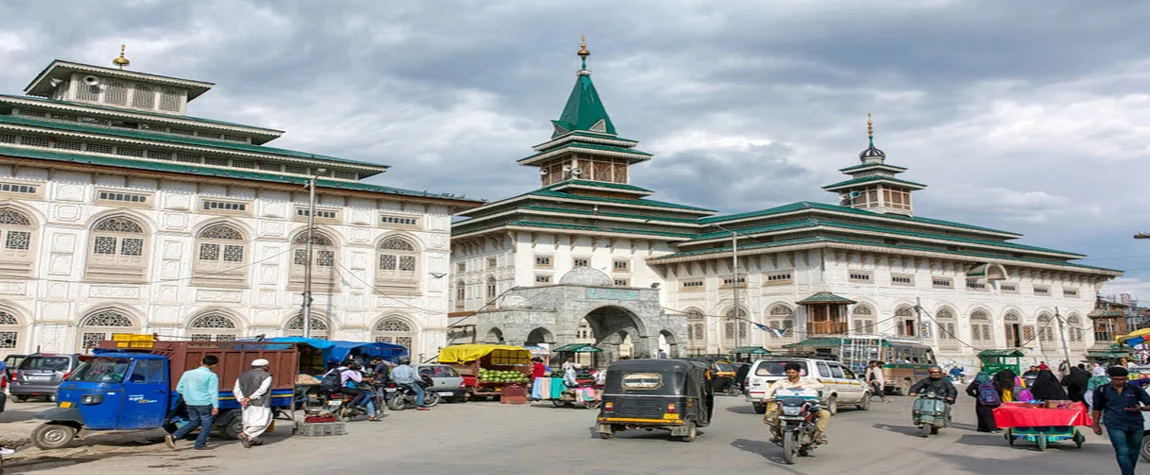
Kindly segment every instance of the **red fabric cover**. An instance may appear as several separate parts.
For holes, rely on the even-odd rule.
[[[1007,402],[993,411],[996,424],[999,428],[1050,426],[1091,426],[1092,422],[1085,403],[1077,402],[1067,409],[1046,409],[1037,404]]]

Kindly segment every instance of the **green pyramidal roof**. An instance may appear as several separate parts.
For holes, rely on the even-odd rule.
[[[582,70],[559,119],[551,122],[556,126],[553,138],[575,131],[588,131],[604,133],[615,135],[616,131],[601,101],[588,72]]]

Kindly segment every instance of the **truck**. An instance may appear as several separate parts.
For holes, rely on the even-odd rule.
[[[57,407],[40,413],[36,418],[47,421],[33,429],[31,440],[40,449],[64,448],[82,431],[164,429],[171,433],[183,418],[180,410],[183,405],[176,388],[182,373],[199,367],[204,356],[215,355],[220,361],[212,370],[219,376],[219,412],[212,425],[226,437],[234,439],[242,432],[241,408],[232,391],[237,376],[249,369],[253,361],[260,358],[269,360],[272,377],[271,397],[273,412],[277,418],[293,420],[294,386],[299,356],[294,345],[281,343],[209,341],[160,341],[152,335],[114,334],[113,339],[100,342],[87,360],[61,383],[57,392]]]

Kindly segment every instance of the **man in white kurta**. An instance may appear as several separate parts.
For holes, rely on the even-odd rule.
[[[270,363],[265,359],[258,359],[252,362],[252,369],[243,373],[237,378],[233,392],[236,399],[242,406],[242,415],[243,431],[240,435],[240,440],[245,448],[260,444],[257,438],[265,432],[272,419],[271,400],[271,393],[272,376],[268,370]]]

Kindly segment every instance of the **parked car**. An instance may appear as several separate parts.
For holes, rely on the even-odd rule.
[[[28,355],[11,354],[4,358],[5,368],[5,373],[3,377],[7,378],[10,382],[17,368],[20,364]]]
[[[860,376],[839,362],[813,358],[799,357],[773,356],[755,362],[748,374],[746,397],[747,401],[752,403],[756,413],[761,414],[765,413],[766,407],[762,401],[767,389],[773,382],[785,377],[784,367],[787,363],[796,362],[803,366],[802,376],[812,377],[824,384],[822,405],[834,415],[841,406],[854,406],[861,410],[869,409],[871,391]]]
[[[54,400],[58,386],[80,363],[80,354],[45,354],[37,353],[26,357],[19,365],[11,382],[9,390],[16,402],[23,402],[34,396],[43,396],[50,401]]]
[[[443,364],[423,364],[414,366],[421,376],[425,375],[430,377],[434,384],[427,390],[437,392],[441,398],[453,402],[462,402],[466,400],[467,394],[467,387],[462,376],[453,367]]]

